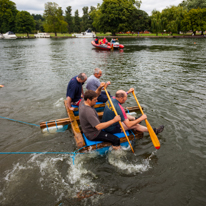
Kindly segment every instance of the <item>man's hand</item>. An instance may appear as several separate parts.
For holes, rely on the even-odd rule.
[[[101,88],[105,86],[105,82],[101,82],[100,85]]]
[[[130,88],[127,93],[132,93],[134,90],[134,88]]]
[[[112,83],[109,81],[105,84],[110,85]]]
[[[121,119],[120,115],[116,115],[118,116],[115,116],[113,120],[116,122],[114,123],[121,121]]]
[[[73,107],[69,107],[70,110],[74,111],[75,108]]]

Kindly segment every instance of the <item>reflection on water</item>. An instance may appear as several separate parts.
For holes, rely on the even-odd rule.
[[[128,90],[132,86],[140,103],[148,117],[150,124],[154,127],[164,124],[166,129],[158,136],[162,148],[156,152],[153,146],[149,134],[145,134],[141,140],[136,141],[134,148],[135,154],[129,149],[118,151],[112,151],[105,156],[99,156],[95,153],[77,156],[73,166],[72,159],[67,155],[0,155],[0,181],[1,185],[0,200],[1,205],[114,205],[124,205],[128,204],[137,205],[167,205],[169,201],[171,205],[206,205],[205,178],[206,139],[205,106],[206,95],[205,82],[206,72],[205,67],[206,39],[155,39],[145,38],[143,39],[120,39],[120,43],[124,44],[125,49],[120,51],[103,51],[92,48],[91,39],[20,39],[9,41],[0,40],[0,81],[5,87],[0,89],[0,116],[36,124],[53,119],[58,119],[67,117],[64,106],[64,102],[68,81],[74,76],[81,72],[85,72],[88,76],[92,74],[95,67],[100,67],[103,71],[102,81],[112,81],[108,89],[113,96],[118,89]],[[71,128],[62,133],[55,133],[43,134],[38,127],[29,126],[21,123],[8,121],[0,118],[0,152],[41,152],[45,151],[56,152],[72,152],[76,149]],[[124,106],[135,106],[136,102],[131,94]]]

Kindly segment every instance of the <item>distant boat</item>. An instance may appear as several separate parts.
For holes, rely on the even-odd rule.
[[[35,34],[33,35],[37,38],[50,38],[50,34],[48,33],[37,33],[39,34]]]
[[[6,39],[16,39],[17,37],[13,32],[9,31],[7,33],[3,34],[3,38]]]
[[[92,38],[96,37],[95,33],[93,32],[89,29],[84,32],[81,32],[81,34],[75,34],[77,33],[72,34],[72,36],[84,38]]]

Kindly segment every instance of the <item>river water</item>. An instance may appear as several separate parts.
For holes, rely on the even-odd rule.
[[[0,152],[74,152],[76,148],[71,128],[70,126],[65,132],[57,133],[42,133],[37,125],[44,121],[68,117],[63,103],[70,78],[84,71],[89,77],[93,72],[94,68],[98,67],[103,70],[102,81],[112,81],[108,89],[113,96],[118,89],[128,90],[132,86],[140,103],[148,117],[150,124],[154,127],[164,124],[166,129],[158,135],[161,145],[159,150],[155,149],[148,134],[144,134],[142,139],[136,141],[134,148],[134,155],[129,148],[119,151],[112,151],[102,157],[94,153],[75,156],[74,164],[69,154],[0,154],[0,206],[19,206],[26,205],[33,206],[42,205],[46,206],[89,205],[118,205],[153,206],[178,205],[199,206],[206,205],[206,125],[205,121],[206,101],[206,89],[205,85],[206,73],[206,39],[191,39],[143,38],[141,39],[120,39],[120,43],[125,44],[125,49],[121,51],[99,51],[92,47],[90,39],[32,39],[0,40],[0,84],[5,85],[0,90]],[[129,95],[127,101],[124,106],[137,106],[133,96]],[[25,124],[17,121],[31,123],[36,125]],[[12,121],[2,117],[17,120]]]

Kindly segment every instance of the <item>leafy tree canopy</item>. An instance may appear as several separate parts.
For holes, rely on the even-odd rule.
[[[18,11],[16,8],[16,4],[13,2],[9,0],[0,0],[0,33],[5,33],[9,31],[11,31],[15,32],[15,18]]]
[[[182,6],[188,10],[200,8],[206,8],[206,0],[183,0],[181,4],[179,5]]]
[[[58,4],[50,2],[47,2],[45,5],[44,15],[42,16],[46,19],[45,20],[44,28],[46,32],[54,32],[55,34],[55,36],[57,36],[57,32],[66,32],[68,24],[64,20],[62,8],[58,6]]]
[[[25,11],[19,11],[16,16],[16,31],[20,33],[27,33],[27,37],[29,32],[30,34],[35,28],[35,22],[33,16],[31,16],[29,12]]]
[[[136,1],[130,0],[103,0],[103,1],[102,5],[98,7],[96,11],[93,15],[95,19],[93,24],[97,29],[97,26],[99,30],[103,32],[111,31],[113,36],[117,32],[123,31],[127,31],[130,27],[129,20],[131,15],[136,8],[133,3]]]

